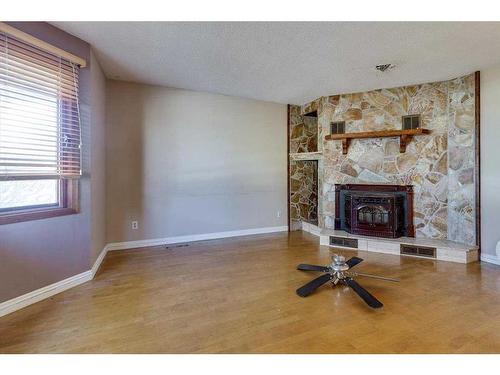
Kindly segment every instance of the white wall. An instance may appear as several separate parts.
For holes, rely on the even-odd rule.
[[[500,142],[500,66],[481,71],[481,212],[482,255],[488,257],[495,256],[495,247],[500,238]],[[496,254],[496,260],[500,263],[500,254]]]
[[[287,161],[286,105],[192,91],[114,81],[107,81],[107,241],[114,242],[149,239],[286,225],[286,165]],[[139,220],[139,230],[131,230],[131,220]],[[279,210],[282,217],[276,217]]]

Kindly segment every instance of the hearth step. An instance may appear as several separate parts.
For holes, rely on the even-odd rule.
[[[478,261],[479,257],[477,246],[458,243],[453,241],[441,239],[434,239],[407,237],[391,238],[384,238],[352,234],[341,230],[321,229],[320,238],[320,244],[325,246],[353,248],[362,251],[374,252],[404,256],[409,256],[462,263],[468,263]]]

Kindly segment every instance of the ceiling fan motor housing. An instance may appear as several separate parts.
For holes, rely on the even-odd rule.
[[[339,273],[346,271],[350,268],[347,264],[345,258],[345,257],[338,255],[334,255],[332,258],[332,263],[330,266],[332,272]]]

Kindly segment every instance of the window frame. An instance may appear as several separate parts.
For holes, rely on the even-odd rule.
[[[59,179],[59,203],[56,205],[50,205],[30,206],[22,208],[9,210],[10,211],[0,212],[0,225],[43,219],[54,217],[76,214],[79,213],[79,179]]]
[[[82,173],[81,169],[82,157],[81,150],[82,144],[81,129],[81,125],[79,113],[79,92],[78,85],[76,82],[76,101],[71,100],[72,96],[58,95],[59,116],[62,118],[70,117],[76,112],[78,112],[78,125],[68,126],[62,127],[61,131],[73,131],[77,130],[80,134],[78,139],[80,143],[80,153],[79,158],[80,174],[77,176],[64,175],[52,178],[58,182],[58,202],[37,205],[6,208],[0,212],[0,225],[43,219],[67,215],[77,214],[80,212],[79,179]],[[86,60],[54,46],[44,41],[8,25],[0,21],[0,33],[5,34],[7,38],[15,38],[25,50],[33,50],[36,54],[38,49],[43,52],[43,56],[50,54],[56,57],[72,64],[74,75],[80,73],[75,73],[75,66],[80,69],[86,67]],[[47,177],[34,175],[17,179],[19,180],[28,179],[39,180]],[[71,159],[70,152],[62,151],[62,158],[67,157]],[[59,137],[58,142],[58,148],[63,147],[60,142],[62,142]]]

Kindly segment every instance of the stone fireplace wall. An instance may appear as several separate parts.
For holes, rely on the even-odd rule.
[[[303,221],[315,224],[318,224],[318,160],[292,160],[290,162],[290,217],[293,223],[292,228],[301,228],[297,224]],[[290,137],[290,154],[297,154],[306,155],[311,152],[317,152],[318,148],[318,121],[317,117],[304,116],[302,115],[300,106],[290,106],[289,119],[290,127],[289,131]]]
[[[314,224],[318,224],[318,174],[317,161],[291,161],[290,166],[290,177],[291,181],[290,188],[290,214],[292,220],[303,221]]]
[[[410,184],[414,186],[415,195],[414,206],[414,221],[417,237],[448,239],[469,244],[475,244],[475,186],[474,182],[475,160],[475,123],[474,119],[475,103],[475,90],[474,75],[469,75],[454,80],[366,92],[323,97],[302,106],[301,114],[317,107],[318,115],[319,181],[319,227],[333,228],[335,211],[335,184],[356,183]],[[340,141],[325,141],[324,136],[330,133],[330,123],[334,121],[346,121],[346,132],[355,132],[394,129],[402,129],[401,116],[420,113],[423,127],[431,130],[431,134],[414,137],[404,153],[399,153],[399,138],[393,138],[352,140],[347,156],[343,155]]]
[[[318,122],[317,118],[301,115],[301,106],[290,106],[290,153],[301,153],[314,152],[318,150]]]

